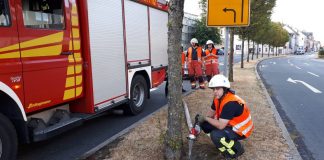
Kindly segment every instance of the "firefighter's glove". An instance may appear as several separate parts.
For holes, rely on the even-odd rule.
[[[206,121],[206,119],[204,115],[198,114],[197,117],[199,124],[200,124]]]

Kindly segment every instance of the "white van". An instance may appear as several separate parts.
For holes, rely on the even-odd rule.
[[[302,54],[306,53],[305,52],[305,49],[302,47],[298,47],[296,51],[296,53],[297,55]]]

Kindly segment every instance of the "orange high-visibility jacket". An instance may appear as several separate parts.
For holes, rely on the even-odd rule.
[[[185,52],[182,52],[181,62],[182,66],[184,66],[185,60]]]
[[[244,100],[242,99],[238,96],[230,92],[228,92],[223,98],[221,101],[221,104],[219,104],[219,101],[216,97],[214,100],[214,104],[216,108],[215,114],[215,118],[219,119],[219,118],[224,106],[229,102],[235,101],[239,103],[243,108],[243,112],[241,115],[230,120],[229,121],[228,125],[232,127],[234,132],[235,132],[241,136],[249,137],[254,127],[250,113],[249,109]]]
[[[210,54],[216,55],[216,49],[214,47],[210,53],[210,50],[208,49],[205,50],[206,57],[207,56]]]
[[[204,59],[206,63],[212,63],[210,62],[215,63],[217,63],[218,56],[216,54],[216,50],[214,47],[211,52],[209,49],[204,50],[206,51],[205,52],[206,55]]]
[[[201,60],[202,54],[202,48],[200,47],[198,47],[196,48],[198,60]],[[191,62],[192,60],[192,47],[189,47],[188,50],[188,61]]]

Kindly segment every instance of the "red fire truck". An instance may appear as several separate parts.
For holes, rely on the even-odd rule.
[[[137,114],[142,111],[146,99],[150,97],[150,89],[159,86],[165,79],[167,63],[167,26],[168,16],[166,4],[155,0],[0,0],[0,160],[15,158],[17,150],[17,143],[31,143],[49,138],[81,124],[82,122],[114,107],[126,104],[125,112],[132,114]]]

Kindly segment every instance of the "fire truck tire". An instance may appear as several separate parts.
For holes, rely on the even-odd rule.
[[[147,97],[148,87],[145,78],[141,75],[136,75],[133,79],[131,84],[130,93],[130,98],[129,102],[128,107],[125,108],[124,112],[128,115],[136,115],[140,113],[144,108],[144,105],[148,96]]]
[[[14,160],[16,159],[17,149],[17,135],[15,129],[13,125],[7,117],[0,113],[0,160]]]

